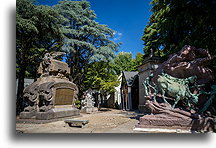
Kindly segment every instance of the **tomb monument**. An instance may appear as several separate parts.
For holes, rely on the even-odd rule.
[[[176,130],[176,132],[180,131],[201,132],[215,132],[215,118],[216,114],[215,109],[215,94],[216,90],[214,70],[212,66],[212,62],[213,58],[206,49],[196,48],[192,46],[187,45],[182,48],[182,50],[172,55],[156,69],[143,81],[143,86],[146,92],[143,98],[146,102],[145,103],[145,108],[148,110],[144,116],[139,119],[139,123],[136,127],[135,130],[147,131],[149,129],[158,131],[159,130]]]
[[[52,119],[57,118],[69,116],[79,115],[79,110],[75,107],[74,103],[77,98],[78,90],[77,86],[73,82],[69,81],[70,69],[67,63],[55,59],[55,58],[64,54],[63,52],[52,52],[50,53],[46,53],[38,69],[38,74],[41,76],[35,82],[25,88],[23,98],[25,103],[25,107],[23,112],[21,112],[20,117],[24,119],[33,118],[44,120]]]

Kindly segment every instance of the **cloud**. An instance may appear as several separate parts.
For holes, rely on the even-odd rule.
[[[118,35],[121,36],[122,36],[122,33],[119,32]]]
[[[115,32],[113,33],[114,35],[114,41],[120,40],[122,35],[123,35],[123,34],[119,32]]]

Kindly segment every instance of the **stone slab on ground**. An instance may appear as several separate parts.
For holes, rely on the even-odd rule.
[[[79,120],[71,119],[67,119],[63,122],[67,123],[70,127],[81,127],[81,128],[87,124],[88,123],[90,122],[87,120]]]

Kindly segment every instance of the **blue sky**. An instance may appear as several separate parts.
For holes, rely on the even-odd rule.
[[[86,0],[89,1],[91,5],[91,9],[92,9],[96,12],[97,17],[96,21],[100,23],[100,24],[104,24],[108,25],[111,29],[115,30],[116,32],[114,40],[116,42],[121,42],[122,44],[120,48],[119,47],[119,52],[123,51],[128,52],[132,52],[134,58],[138,52],[144,53],[143,52],[143,42],[144,41],[140,40],[143,34],[143,31],[149,20],[149,18],[151,14],[150,10],[151,8],[150,1],[152,0]],[[49,5],[51,6],[57,4],[59,0],[36,0],[40,3],[38,4]]]

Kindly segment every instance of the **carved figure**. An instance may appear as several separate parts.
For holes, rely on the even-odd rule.
[[[53,103],[53,92],[52,87],[53,89],[54,82],[48,82],[46,83],[42,83],[44,84],[40,85],[39,92],[39,105],[38,103],[39,111],[41,112],[45,112],[53,108],[54,108]]]
[[[38,89],[38,85],[36,84],[32,84],[30,85],[24,89],[24,96],[23,94],[24,101],[28,106],[24,108],[24,111],[27,112],[32,112],[37,111],[37,102],[38,92],[37,94]]]
[[[52,62],[53,61],[56,59],[53,59],[57,57],[65,54],[65,52],[49,52],[51,53],[46,53],[44,56],[43,60],[40,64],[38,71],[38,73],[41,73],[41,77],[45,77],[49,75],[50,71],[50,66]],[[66,73],[66,72],[61,70],[61,71],[58,72],[58,76],[61,77],[62,77],[64,76],[65,75],[61,73]]]
[[[193,76],[197,76],[197,84],[200,85],[204,84],[208,85],[212,83],[212,82],[215,78],[213,70],[208,67],[211,63],[212,59],[212,55],[209,54],[208,50],[194,47],[193,46],[185,45],[180,51],[176,53],[169,56],[168,60],[161,64],[158,68],[158,69],[153,72],[154,74],[153,81],[156,83],[158,77],[157,76],[164,72],[177,78],[187,78]]]
[[[196,104],[197,102],[198,104],[198,96],[201,94],[194,94],[190,92],[189,85],[188,85],[190,81],[193,81],[194,83],[195,77],[191,77],[186,79],[178,79],[171,76],[167,74],[161,74],[163,75],[159,75],[158,78],[157,83],[158,81],[158,88],[162,95],[164,102],[168,104],[168,103],[165,98],[165,93],[169,95],[169,96],[174,98],[175,100],[174,104],[173,104],[172,108],[175,108],[175,105],[180,101],[178,100],[184,99],[186,100],[189,107],[191,107],[190,101],[191,102]]]
[[[151,89],[155,90],[154,91],[154,97],[153,98],[155,102],[156,100],[155,101],[156,97],[157,91],[157,86],[155,84],[152,80],[153,76],[153,73],[151,73],[143,82],[144,89],[145,93],[144,91],[145,96],[149,96],[151,93]],[[154,85],[149,84],[151,83]]]

